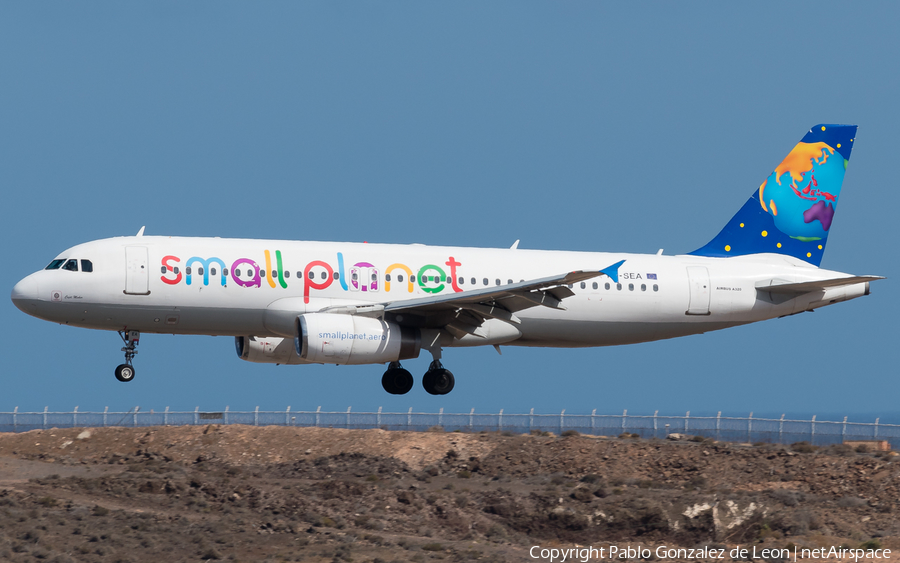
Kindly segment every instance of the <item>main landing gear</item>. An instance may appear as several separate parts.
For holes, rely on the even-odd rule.
[[[400,395],[408,393],[413,386],[414,382],[413,377],[408,370],[404,369],[399,362],[394,362],[390,363],[388,368],[383,375],[382,380],[383,387],[389,394]]]
[[[425,390],[431,395],[443,395],[449,393],[454,387],[455,379],[452,373],[441,365],[440,360],[434,360],[430,365],[429,370],[424,374],[422,382]],[[388,393],[396,395],[406,394],[412,389],[414,381],[413,377],[408,370],[404,369],[399,362],[391,362],[382,377],[382,385]]]
[[[136,346],[139,344],[140,334],[138,331],[117,331],[125,344],[122,350],[125,354],[125,363],[118,366],[115,370],[115,378],[122,382],[129,382],[133,380],[135,375],[135,370],[132,364],[133,357],[137,354]]]
[[[454,389],[455,379],[452,372],[443,367],[439,360],[434,360],[430,365],[428,371],[424,374],[422,383],[424,388],[429,394],[436,395],[445,395]]]

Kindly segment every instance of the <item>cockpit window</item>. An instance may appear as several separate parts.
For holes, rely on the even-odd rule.
[[[44,269],[49,270],[54,270],[59,269],[66,260],[67,259],[55,259]]]
[[[78,269],[77,260],[73,259],[68,259],[62,267],[63,270],[74,271],[78,271]]]
[[[84,272],[92,272],[93,270],[92,262],[90,260],[82,259],[81,262],[81,271]]]

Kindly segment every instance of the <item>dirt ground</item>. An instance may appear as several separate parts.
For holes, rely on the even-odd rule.
[[[531,548],[620,547],[727,549],[816,548],[837,546],[893,549],[892,561],[900,551],[900,458],[893,452],[870,453],[839,445],[820,449],[804,444],[785,446],[718,443],[697,438],[678,441],[609,437],[421,432],[210,425],[182,427],[55,429],[0,435],[0,562],[310,561],[315,562],[535,561]],[[685,560],[713,560],[698,554]]]

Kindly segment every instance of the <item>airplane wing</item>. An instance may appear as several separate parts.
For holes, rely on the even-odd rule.
[[[778,280],[769,280],[756,285],[756,290],[761,291],[778,294],[791,294],[798,295],[815,291],[824,290],[829,288],[856,284],[879,280],[886,278],[879,276],[853,276],[849,277],[836,278],[809,282],[791,283],[779,283]]]
[[[487,319],[494,318],[516,324],[521,323],[515,312],[532,307],[541,306],[563,310],[562,300],[575,294],[568,285],[605,275],[618,283],[618,268],[626,261],[622,260],[602,270],[596,271],[581,270],[555,276],[468,291],[371,304],[331,307],[319,312],[355,314],[381,316],[386,313],[409,315],[420,318],[418,324],[434,327],[443,327],[455,335],[472,334]]]

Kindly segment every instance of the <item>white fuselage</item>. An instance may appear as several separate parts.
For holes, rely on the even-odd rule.
[[[41,270],[20,281],[12,293],[18,308],[36,317],[68,325],[105,330],[130,330],[153,333],[224,335],[294,338],[297,315],[336,306],[391,302],[478,289],[581,270],[599,270],[623,259],[618,284],[605,275],[572,285],[574,295],[563,300],[565,310],[536,306],[515,313],[520,321],[515,332],[482,340],[443,336],[443,346],[487,344],[568,347],[602,346],[643,342],[694,334],[801,312],[867,294],[867,283],[830,288],[781,299],[757,290],[761,284],[807,282],[845,276],[784,255],[764,254],[728,258],[375,244],[143,236],[106,239],[78,245],[58,255],[60,259],[90,260],[93,271]]]

